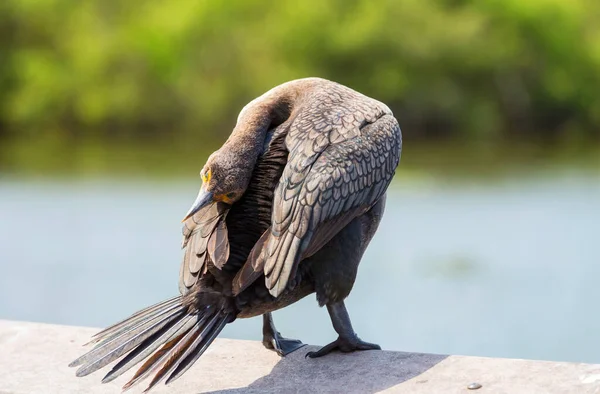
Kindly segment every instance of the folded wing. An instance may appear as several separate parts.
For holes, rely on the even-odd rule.
[[[255,279],[258,275],[249,275],[250,270],[263,273],[266,278],[266,284],[273,297],[281,294],[295,274],[299,261],[313,254],[322,247],[353,219],[368,210],[385,192],[393,176],[399,161],[401,146],[401,134],[397,121],[392,115],[381,110],[355,110],[350,118],[341,113],[331,122],[307,122],[300,118],[298,125],[292,127],[286,141],[290,150],[289,159],[275,193],[273,205],[272,224],[250,255],[247,265],[242,270],[245,278]],[[237,294],[250,284],[246,280],[234,281],[234,290]]]

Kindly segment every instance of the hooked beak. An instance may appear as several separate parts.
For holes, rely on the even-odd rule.
[[[204,207],[213,202],[213,193],[207,191],[203,188],[201,188],[197,197],[192,206],[186,215],[182,222],[186,221],[188,218],[192,216]]]

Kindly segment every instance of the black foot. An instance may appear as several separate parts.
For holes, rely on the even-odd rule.
[[[307,353],[304,357],[316,358],[324,356],[335,350],[338,350],[345,353],[361,350],[381,350],[381,347],[379,345],[366,342],[362,341],[356,336],[350,339],[346,338],[338,337],[338,339],[331,343],[323,347],[317,351],[312,351]]]
[[[283,357],[306,345],[301,342],[301,341],[293,339],[289,339],[282,337],[280,333],[276,329],[274,325],[271,313],[265,313],[263,316],[263,345],[268,349],[273,350]]]
[[[282,357],[287,355],[300,348],[306,345],[299,340],[294,339],[290,339],[282,337],[280,333],[276,331],[275,335],[271,335],[263,337],[263,345],[268,349],[273,350]]]

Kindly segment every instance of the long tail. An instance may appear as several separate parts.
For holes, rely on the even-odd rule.
[[[193,306],[187,305],[183,297],[179,296],[141,310],[128,318],[103,330],[94,336],[89,343],[97,343],[94,348],[71,363],[70,367],[80,366],[75,374],[80,377],[94,372],[125,355],[102,380],[103,383],[110,382],[151,355],[148,359],[138,370],[130,381],[122,389],[127,390],[157,370],[145,393],[168,376],[166,383],[173,381],[185,373],[204,352],[228,322],[234,321],[235,315],[221,296],[221,300],[214,302],[214,296],[204,300],[198,296]]]

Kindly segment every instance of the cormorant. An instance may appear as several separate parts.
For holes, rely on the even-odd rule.
[[[320,306],[326,305],[339,339],[306,356],[319,358],[335,349],[345,352],[381,348],[377,345],[362,341],[354,332],[344,301],[352,289],[360,260],[377,229],[384,211],[386,191],[400,159],[402,140],[399,124],[386,105],[337,83],[319,78],[307,78],[288,82],[274,88],[247,104],[240,113],[234,130],[220,149],[211,154],[200,173],[203,182],[198,196],[184,219],[183,234],[184,256],[180,271],[180,295],[142,310],[95,335],[92,340],[97,346],[70,364],[78,367],[77,376],[85,376],[121,358],[101,381],[111,381],[142,361],[147,359],[124,388],[130,387],[149,375],[155,374],[147,390],[166,378],[166,384],[181,376],[198,359],[226,325],[236,319],[264,315],[263,344],[283,355],[304,346],[300,341],[283,338],[274,326],[271,312],[285,307],[314,292]]]

